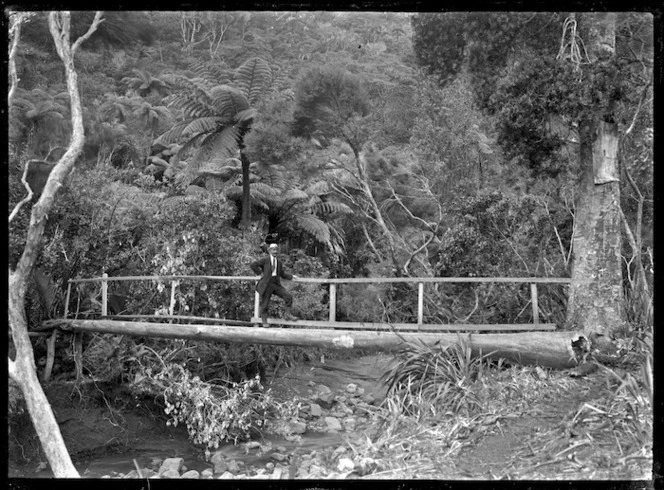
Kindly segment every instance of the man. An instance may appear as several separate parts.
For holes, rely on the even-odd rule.
[[[287,280],[297,279],[298,276],[290,274],[284,271],[283,267],[282,260],[277,257],[279,249],[277,243],[273,243],[268,246],[268,256],[253,262],[250,266],[253,272],[261,276],[255,290],[260,294],[260,305],[259,309],[263,327],[269,327],[267,322],[269,302],[272,294],[275,294],[283,299],[285,303],[285,309],[284,318],[287,320],[296,320],[297,318],[291,314],[291,308],[293,300],[292,296],[281,284],[280,279],[283,278]]]

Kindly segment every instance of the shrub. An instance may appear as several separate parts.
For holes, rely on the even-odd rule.
[[[162,370],[154,375],[149,367],[134,387],[144,392],[162,393],[165,407],[165,413],[170,416],[167,425],[185,424],[192,442],[206,447],[206,453],[217,448],[224,442],[238,443],[261,433],[273,412],[274,401],[269,391],[264,391],[259,376],[249,380],[224,386],[204,382],[198,376],[194,376],[180,364],[166,364]]]
[[[475,384],[482,376],[488,361],[483,357],[473,355],[470,347],[460,339],[458,343],[447,346],[430,347],[422,342],[406,342],[394,359],[393,364],[383,377],[388,386],[388,395],[392,401],[397,400],[405,413],[422,417],[447,413],[467,415],[482,406],[483,400],[475,390]]]

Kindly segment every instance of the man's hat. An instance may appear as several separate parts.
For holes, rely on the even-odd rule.
[[[268,249],[277,248],[278,248],[278,244],[274,243],[271,243],[268,247]]]

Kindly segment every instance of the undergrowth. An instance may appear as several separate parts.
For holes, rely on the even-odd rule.
[[[207,450],[216,449],[224,442],[238,443],[260,434],[274,413],[274,401],[269,391],[265,391],[261,384],[259,376],[242,382],[219,385],[208,383],[193,375],[181,365],[172,363],[164,366],[161,371],[153,373],[150,367],[145,371],[145,375],[134,384],[135,389],[155,394],[161,393],[160,397],[163,397],[164,411],[169,417],[167,424],[175,426],[182,424],[186,426],[190,439],[196,444],[205,446]]]
[[[652,467],[653,416],[652,411],[653,382],[652,373],[653,346],[651,329],[641,338],[634,336],[622,342],[623,362],[617,366],[601,366],[597,372],[585,378],[573,378],[566,372],[527,366],[511,365],[504,361],[473,355],[468,345],[462,342],[446,347],[430,347],[418,342],[404,344],[384,378],[389,388],[387,397],[377,413],[379,420],[371,434],[351,444],[357,461],[373,461],[370,478],[455,478],[464,477],[455,468],[455,458],[466,448],[473,449],[489,434],[501,433],[512,418],[543,416],[556,423],[524,438],[523,446],[503,455],[504,467],[491,470],[491,475],[499,479],[542,478],[648,478]]]

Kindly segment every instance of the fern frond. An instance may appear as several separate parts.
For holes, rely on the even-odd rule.
[[[211,100],[211,104],[214,109],[216,115],[229,121],[234,120],[237,114],[248,109],[250,106],[249,102],[242,92],[236,88],[226,85],[220,85],[213,88],[210,92]]]
[[[343,203],[335,201],[325,201],[327,202],[322,202],[312,207],[312,210],[317,214],[322,213],[329,214],[336,213],[351,214],[353,211],[349,206]]]
[[[228,158],[235,154],[238,147],[239,130],[233,126],[225,126],[220,130],[207,135],[201,142],[201,146],[194,159],[198,167],[202,164],[207,162],[214,158]]]
[[[188,137],[204,133],[207,134],[216,131],[219,127],[219,122],[218,118],[214,117],[201,117],[190,121],[188,125],[184,128],[183,132],[183,136]]]
[[[309,198],[309,194],[299,189],[292,188],[288,190],[283,194],[282,198],[285,200],[304,200]]]
[[[257,111],[255,108],[250,108],[240,112],[236,115],[235,119],[238,124],[242,124],[246,125],[252,122],[255,117],[256,117]]]
[[[269,210],[269,204],[272,200],[271,196],[265,194],[261,189],[256,187],[256,183],[250,186],[250,196],[252,204],[265,210]],[[223,192],[227,198],[231,200],[240,201],[243,197],[243,190],[239,180],[237,185],[228,188]]]
[[[208,135],[205,133],[200,133],[190,138],[180,147],[171,160],[171,164],[176,163],[181,160],[186,159],[199,145],[201,140],[205,138]]]
[[[319,180],[306,187],[306,192],[310,195],[318,195],[318,196],[326,194],[330,192],[330,186],[328,181],[324,180]]]
[[[214,115],[214,111],[210,104],[210,98],[206,93],[189,94],[181,93],[170,97],[168,103],[168,107],[178,109],[182,111],[183,115],[187,118],[208,117]]]
[[[190,79],[182,75],[176,74],[169,73],[161,75],[162,80],[172,89],[185,89],[190,87],[191,83]]]
[[[283,190],[288,186],[282,169],[277,165],[272,165],[268,166],[258,164],[260,165],[256,165],[256,173],[260,174],[261,181],[273,188]]]
[[[318,241],[327,245],[330,243],[330,230],[327,224],[312,214],[298,214],[294,216],[297,223],[300,228],[314,237]]]
[[[190,122],[188,121],[184,121],[174,125],[173,127],[158,137],[153,144],[162,144],[167,147],[169,144],[178,143],[182,138],[184,130],[186,129]]]
[[[255,57],[246,61],[236,70],[235,79],[235,84],[247,98],[250,104],[254,104],[260,97],[267,88],[272,78],[272,71],[269,64],[263,58]]]

